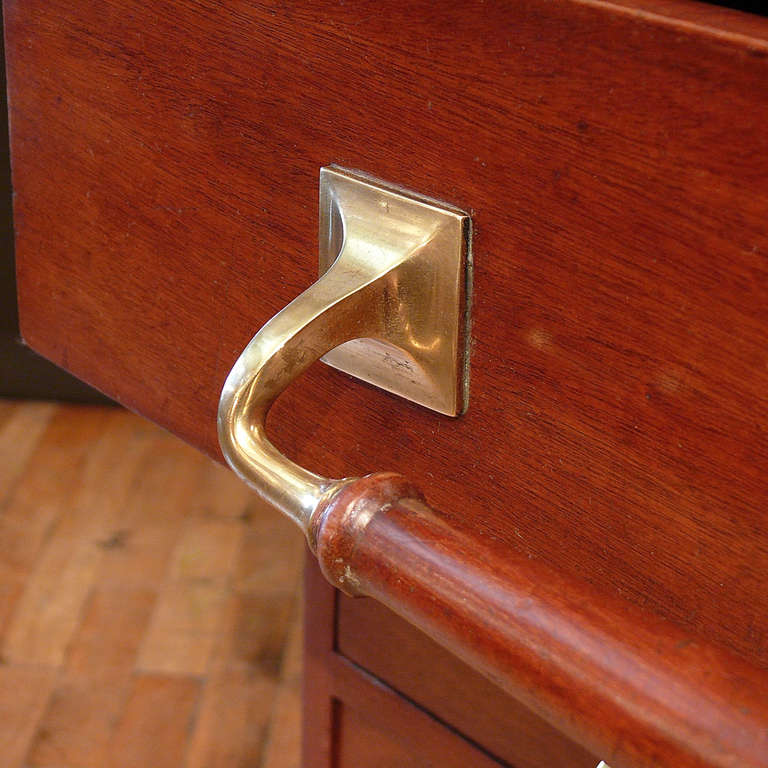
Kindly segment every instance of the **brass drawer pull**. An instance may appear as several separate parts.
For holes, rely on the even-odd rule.
[[[321,170],[320,217],[321,278],[264,325],[241,354],[230,373],[221,394],[218,416],[219,438],[223,454],[236,473],[268,501],[294,520],[307,535],[314,511],[349,481],[323,478],[293,463],[277,450],[266,436],[265,423],[268,409],[283,390],[317,360],[332,350],[327,362],[442,413],[454,416],[465,409],[467,395],[465,354],[468,295],[468,262],[469,218],[462,212],[387,186],[363,176],[332,167]]]

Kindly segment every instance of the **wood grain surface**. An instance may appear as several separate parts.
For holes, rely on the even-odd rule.
[[[375,600],[350,598],[339,593],[336,606],[336,652],[387,683],[391,687],[476,744],[481,744],[487,752],[505,764],[520,768],[595,768],[600,759],[578,745],[449,652]],[[306,599],[314,598],[322,586],[314,583]]]
[[[374,677],[370,672],[339,652],[336,626],[336,591],[330,587],[310,553],[305,564],[305,625],[309,628],[304,635],[304,724],[302,744],[302,768],[340,768],[344,766],[367,768],[388,768],[406,766],[459,768],[463,766],[486,768],[509,765],[482,741],[473,740],[473,734],[459,727],[461,723],[441,718],[394,688],[395,680]],[[391,619],[397,619],[387,611],[390,621],[385,620],[379,641],[395,640]],[[399,646],[396,657],[406,666],[412,659],[412,647]],[[503,711],[511,717],[516,710],[514,702],[507,700],[502,705]],[[511,741],[517,738],[517,723],[511,719],[507,737]],[[462,686],[451,694],[454,699],[462,699]],[[464,677],[462,685],[471,685],[471,678]],[[498,698],[485,706],[501,703]]]
[[[350,482],[326,503],[309,539],[325,577],[335,586],[353,596],[370,596],[389,607],[586,749],[619,768],[768,768],[768,673],[664,620],[552,569],[449,520],[425,504],[417,489],[394,474],[380,473]]]
[[[596,2],[525,0],[510,4],[399,2],[382,4],[165,2],[13,0],[5,3],[22,331],[40,352],[215,456],[215,417],[219,386],[252,333],[314,279],[315,273],[318,168],[333,161],[457,204],[473,214],[475,276],[470,411],[457,421],[439,417],[319,365],[283,397],[272,414],[270,431],[289,456],[329,476],[395,469],[418,481],[433,504],[520,555],[538,560],[666,616],[762,665],[768,664],[768,439],[768,264],[768,130],[768,21],[693,3],[660,2],[631,6]]]

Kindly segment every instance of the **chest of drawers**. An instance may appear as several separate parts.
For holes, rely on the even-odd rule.
[[[6,0],[5,11],[21,326],[26,342],[50,359],[213,456],[217,456],[216,407],[226,374],[253,333],[317,277],[317,170],[333,162],[459,206],[472,216],[474,265],[469,408],[458,420],[442,417],[317,364],[278,400],[270,416],[271,435],[283,453],[333,478],[391,469],[417,482],[446,525],[460,527],[503,558],[506,552],[618,606],[613,645],[606,645],[605,665],[627,685],[600,693],[628,718],[635,690],[648,694],[638,663],[671,670],[678,661],[629,654],[637,621],[675,627],[691,691],[761,700],[768,661],[768,228],[768,19],[694,2],[533,0],[510,3],[253,3]],[[536,708],[537,693],[516,689],[525,706],[488,692],[494,717],[475,717],[486,684],[382,609],[357,606],[322,587],[309,569],[307,765],[473,764],[463,755],[520,766],[590,765],[605,757],[615,768],[649,765],[767,765],[768,745],[752,738],[760,711],[728,714],[722,700],[705,733],[674,731],[667,743],[589,708],[588,682],[558,692],[574,706],[557,717]],[[524,723],[502,746],[502,719]],[[639,718],[660,723],[671,713],[659,710]],[[587,674],[574,655],[571,681]],[[664,706],[683,705],[661,691]],[[742,740],[740,716],[752,720]]]

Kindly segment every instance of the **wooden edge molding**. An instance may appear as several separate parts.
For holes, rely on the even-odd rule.
[[[574,4],[590,7],[598,11],[624,15],[649,24],[672,28],[681,33],[715,38],[757,52],[768,53],[768,19],[758,15],[708,3],[686,0],[571,0]]]
[[[319,509],[310,530],[310,544],[327,579],[347,594],[369,596],[379,600],[482,673],[566,734],[617,768],[664,766],[726,768],[768,766],[768,674],[729,652],[690,636],[677,626],[583,583],[569,581],[545,564],[458,526],[427,506],[417,488],[398,475],[383,472],[351,482]]]

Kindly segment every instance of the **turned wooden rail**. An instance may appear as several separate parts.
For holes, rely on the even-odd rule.
[[[426,504],[420,492],[397,474],[379,473],[351,482],[317,512],[310,530],[310,543],[329,582],[350,595],[375,597],[590,750],[606,759],[615,768],[754,768],[768,766],[768,674],[727,651],[698,639],[671,623],[581,583],[563,577],[547,565],[449,522]]]

